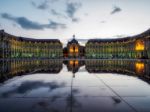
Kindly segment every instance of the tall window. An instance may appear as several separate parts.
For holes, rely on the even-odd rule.
[[[144,73],[144,63],[140,62],[136,62],[135,65],[136,73],[140,74],[143,73]]]
[[[73,47],[74,46],[70,46],[69,51],[71,53],[73,53],[74,52]]]
[[[79,49],[78,51],[78,46],[75,46],[75,52],[78,53]]]
[[[136,41],[135,47],[136,48],[134,49],[139,51],[140,50],[144,50],[145,46],[144,45],[144,41],[140,40]]]

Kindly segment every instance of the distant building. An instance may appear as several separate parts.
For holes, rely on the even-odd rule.
[[[64,63],[67,67],[68,71],[70,71],[75,74],[77,71],[78,73],[79,68],[84,65],[84,61],[80,61],[77,59],[75,60],[65,60]]]
[[[80,45],[76,39],[75,40],[75,35],[74,35],[72,40],[68,42],[67,47],[64,48],[64,57],[73,58],[80,58],[84,57],[84,47]]]
[[[32,74],[37,73],[41,73],[56,74],[60,72],[62,68],[63,62],[62,60],[53,59],[53,60],[46,59],[44,60],[34,59],[36,60],[21,59],[23,60],[14,60],[6,61],[8,60],[2,61],[0,59],[0,82],[1,80],[5,80],[7,79],[15,76],[26,75],[32,73]]]
[[[128,37],[115,39],[92,39],[88,40],[88,41],[85,46],[85,57],[88,58],[106,59],[113,59],[113,58],[117,59],[121,58],[122,60],[123,58],[130,59],[136,59],[140,58],[145,59],[150,58],[150,30],[147,31],[143,33],[132,37]]]
[[[62,43],[57,39],[35,39],[20,37],[15,36],[5,33],[2,29],[0,32],[0,58],[32,58],[54,58],[52,59],[58,58],[62,58],[63,56],[63,50]]]
[[[96,60],[85,60],[85,66],[86,70],[90,73],[116,73],[128,75],[133,75],[141,77],[150,78],[150,60],[121,60],[115,59],[111,60],[113,59],[102,60],[98,60],[94,59]]]
[[[22,59],[26,58],[53,59],[58,59],[67,58],[71,59],[74,58],[99,59],[146,59],[150,58],[150,29],[145,32],[135,36],[122,38],[112,39],[89,39],[85,46],[81,46],[75,38],[73,35],[73,39],[66,44],[68,45],[64,48],[62,47],[62,43],[57,39],[34,39],[14,36],[4,32],[4,30],[0,30],[0,59]]]

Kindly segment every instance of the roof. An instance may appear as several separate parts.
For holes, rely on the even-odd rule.
[[[57,42],[61,43],[59,39],[36,39],[25,37],[21,37],[12,35],[7,33],[3,30],[0,30],[0,34],[2,34],[6,35],[6,38],[8,36],[9,38],[9,36],[16,39],[16,40],[25,41],[38,42]]]
[[[19,40],[24,41],[25,40],[26,41],[39,42],[59,42],[60,44],[60,40],[58,39],[35,39],[22,37],[18,37]]]
[[[75,38],[75,35],[73,35],[73,39],[67,43],[69,44],[74,43],[78,44],[78,42]]]
[[[146,36],[150,36],[150,29],[148,29],[148,30],[140,34],[133,36],[126,37],[120,38],[106,39],[89,39],[87,43],[92,42],[114,42],[121,41],[119,42],[123,41],[121,42],[135,39],[140,39],[146,37]]]

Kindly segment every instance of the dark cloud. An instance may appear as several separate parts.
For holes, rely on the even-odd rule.
[[[33,1],[30,3],[35,7],[39,9],[44,10],[45,10],[49,8],[49,4],[48,0],[45,0],[39,4],[37,4]]]
[[[104,20],[102,21],[99,22],[101,23],[106,23],[106,21]]]
[[[31,91],[34,90],[45,87],[49,88],[49,92],[50,92],[57,89],[61,88],[65,86],[65,83],[61,83],[59,84],[55,82],[49,82],[35,81],[26,81],[24,82],[19,86],[15,88],[11,89],[0,94],[0,96],[4,97],[8,97],[14,94],[26,94],[26,93]]]
[[[50,13],[54,15],[55,16],[64,18],[68,18],[66,16],[61,13],[60,13],[53,9],[52,8]]]
[[[72,18],[72,21],[75,22],[79,22],[80,19],[78,18],[74,18],[76,17]]]
[[[29,30],[33,29],[31,30],[42,30],[46,28],[52,29],[56,30],[54,29],[62,28],[66,28],[66,25],[61,23],[55,22],[51,20],[50,19],[49,24],[41,24],[37,22],[32,21],[24,17],[15,17],[11,15],[6,13],[2,13],[1,16],[2,18],[13,21],[14,22],[21,26],[23,29]]]
[[[109,14],[114,14],[119,12],[123,10],[119,7],[118,6],[114,6],[112,12]]]
[[[71,18],[73,22],[77,22],[77,17],[76,19],[75,14],[77,11],[82,5],[81,3],[74,3],[70,2],[72,3],[67,3],[67,7],[66,12],[69,18],[70,17]],[[79,19],[78,18],[78,20],[79,20]]]

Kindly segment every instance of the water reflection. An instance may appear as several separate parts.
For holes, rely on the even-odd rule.
[[[148,112],[150,108],[149,109],[150,95],[150,87],[148,83],[145,84],[145,81],[149,82],[150,72],[150,60],[101,60],[96,59],[88,60],[79,60],[75,59],[69,60],[64,60],[2,60],[0,64],[0,74],[1,82],[6,82],[0,85],[0,111],[5,111],[9,112],[13,111],[32,112],[43,112],[47,111],[54,112],[92,112],[92,111],[97,112],[101,111],[110,112],[127,112],[125,111],[132,112],[141,109]],[[13,80],[6,80],[19,75],[23,75],[23,76]],[[139,108],[139,101],[145,104],[141,104]],[[137,76],[132,78],[131,76]],[[142,78],[142,80],[136,77]],[[22,105],[18,107],[21,103]],[[141,98],[141,100],[137,99]],[[145,108],[141,108],[144,106]],[[109,74],[109,76],[106,75]]]
[[[1,60],[0,65],[0,77],[1,81],[4,80],[5,80],[14,76],[24,75],[26,74],[43,73],[59,73],[61,71],[62,67],[62,65],[63,61],[61,60],[29,60],[31,59],[27,60]]]
[[[82,60],[83,61],[79,60],[81,61],[77,60],[64,60],[64,63],[67,67],[68,71],[72,71],[74,73],[78,72],[79,68],[84,65],[84,61]]]
[[[145,77],[150,78],[150,60],[91,60],[93,61],[90,60],[86,61],[85,60],[85,64],[86,70],[90,73],[113,73],[124,74],[128,75],[141,76]]]
[[[141,62],[136,62],[135,67],[137,75],[138,74],[143,74],[145,70],[145,63]]]
[[[12,89],[5,92],[4,91],[1,95],[1,97],[11,97],[11,95],[17,94],[24,95],[30,92],[40,88],[40,89],[43,88],[48,88],[49,93],[50,92],[56,89],[61,88],[65,86],[65,83],[61,83],[59,84],[55,82],[49,82],[35,81],[24,81],[26,82],[22,82],[20,86],[12,88],[10,88]]]
[[[44,73],[51,73],[56,74],[60,72],[62,68],[63,62],[67,67],[68,71],[73,73],[74,74],[81,68],[79,67],[85,66],[86,70],[90,73],[116,73],[129,75],[140,76],[147,78],[150,78],[150,60],[108,60],[110,59],[104,60],[92,59],[91,61],[90,59],[84,60],[76,60],[78,59],[70,60],[50,60],[46,59],[48,60],[10,60],[12,61],[5,60],[1,60],[0,65],[0,78],[2,83],[2,80],[5,80],[14,76],[25,75],[25,74]]]

